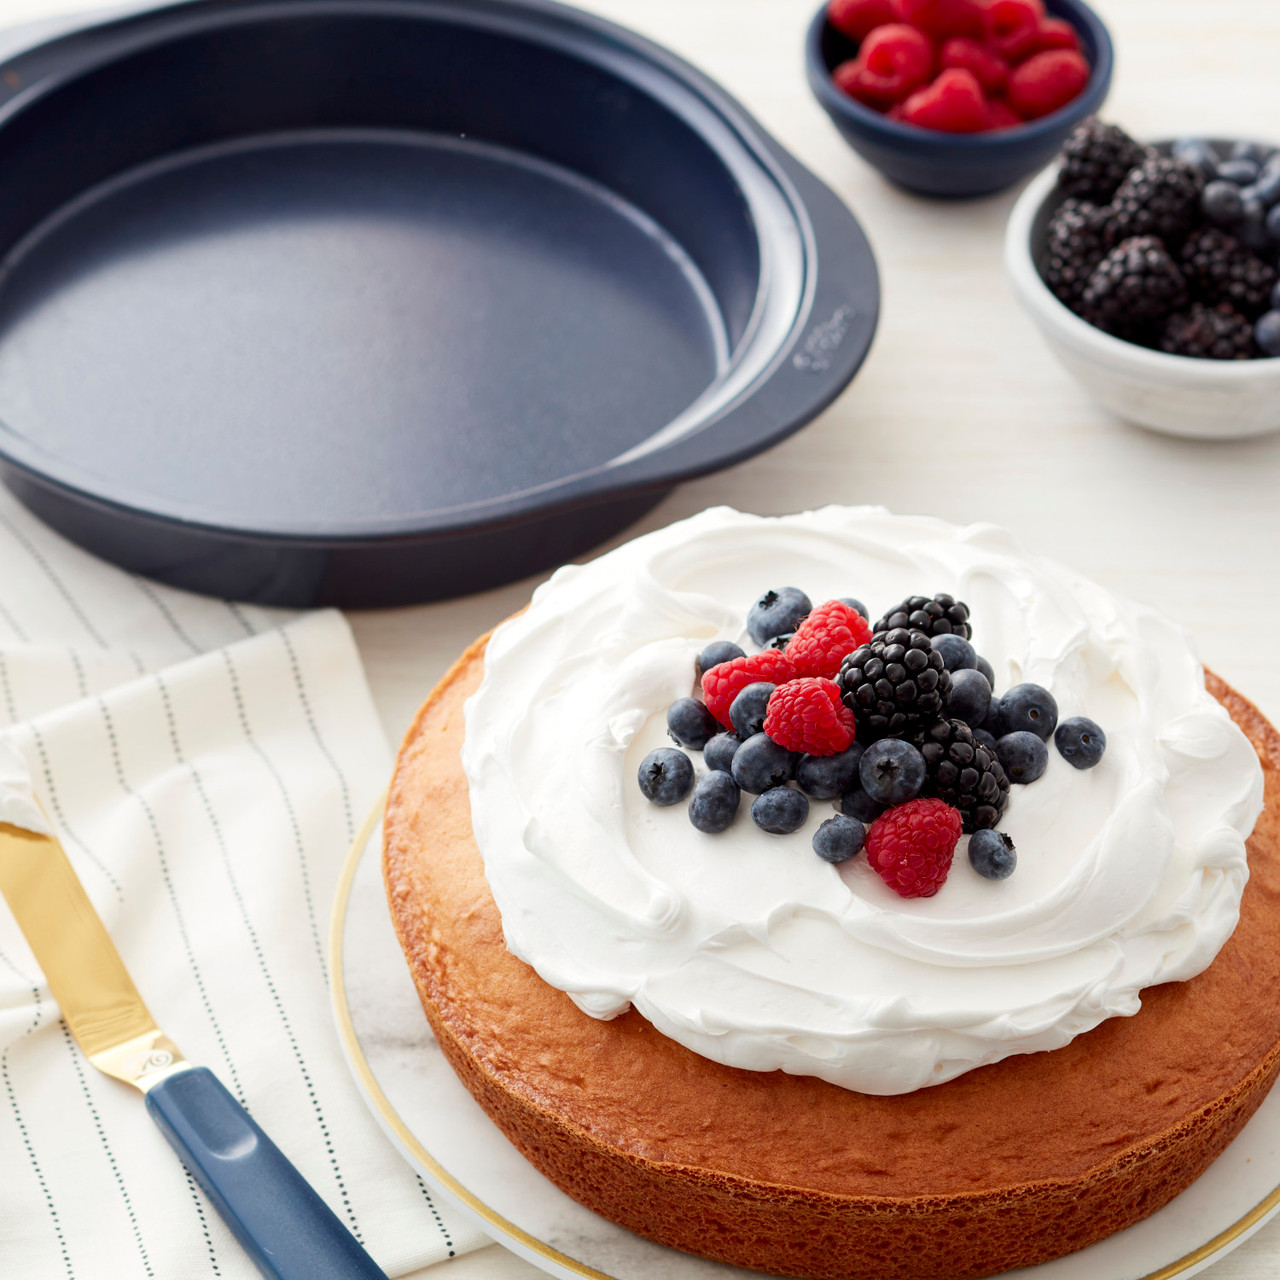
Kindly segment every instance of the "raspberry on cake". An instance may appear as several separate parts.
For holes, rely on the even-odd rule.
[[[701,684],[706,706],[719,723],[726,728],[732,728],[730,710],[735,698],[749,685],[763,682],[782,684],[794,677],[794,669],[789,658],[780,650],[767,649],[758,653],[734,659],[718,665],[703,674]]]
[[[856,735],[853,713],[842,703],[840,687],[833,681],[823,678],[804,678],[791,681],[777,688],[769,698],[763,730],[774,741],[790,750],[816,756],[831,756],[848,750]]]
[[[939,799],[915,799],[889,810],[873,822],[866,838],[868,862],[889,887],[903,898],[930,897],[937,893],[946,880],[961,833],[961,815]]]
[[[799,676],[835,678],[844,658],[852,651],[871,639],[872,630],[864,616],[842,600],[836,599],[827,602],[813,610],[795,631],[784,652]]]

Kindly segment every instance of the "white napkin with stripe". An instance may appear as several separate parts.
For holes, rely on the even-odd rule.
[[[354,833],[389,777],[389,755],[349,629],[337,612],[293,615],[207,600],[165,588],[107,566],[55,536],[0,491],[0,726],[28,759],[41,801],[155,1018],[193,1062],[212,1068],[392,1277],[487,1242],[438,1203],[377,1129],[344,1064],[329,1003],[325,936],[335,882]],[[114,1280],[118,1277],[252,1277],[258,1274],[168,1147],[135,1091],[95,1072],[70,1038],[15,921],[0,898],[0,1274],[31,1280]]]

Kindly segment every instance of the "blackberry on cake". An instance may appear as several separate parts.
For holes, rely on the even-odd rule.
[[[916,735],[915,743],[925,763],[927,775],[923,790],[924,794],[944,801],[960,814],[964,832],[972,832],[997,825],[1006,805],[1010,786],[1009,780],[994,751],[978,742],[969,726],[957,719],[938,719]]]
[[[939,654],[934,651],[929,637],[924,631],[897,627],[879,633],[846,658],[837,679],[845,705],[853,711],[857,726],[857,735],[866,743],[884,737],[907,737],[918,727],[940,715],[952,681]]]
[[[1066,194],[1099,204],[1108,203],[1129,172],[1143,163],[1150,153],[1149,148],[1137,142],[1118,126],[1103,123],[1095,115],[1076,126],[1062,148],[1058,185]]]
[[[1087,201],[1069,198],[1057,209],[1050,220],[1047,230],[1046,257],[1042,273],[1043,278],[1053,293],[1068,307],[1078,311],[1090,276],[1107,251],[1106,230],[1108,211]]]
[[[885,632],[899,628],[915,629],[929,636],[955,634],[966,640],[970,640],[972,634],[967,606],[946,593],[939,593],[933,597],[911,596],[887,612],[873,627],[873,633]]]
[[[977,873],[987,879],[1000,880],[1007,878],[1016,869],[1017,853],[1012,840],[1007,834],[988,828],[974,833],[970,838],[968,852],[970,864]]]
[[[1107,224],[1107,235],[1112,245],[1137,236],[1158,236],[1168,244],[1178,244],[1191,230],[1198,219],[1204,179],[1200,171],[1182,161],[1169,157],[1154,156],[1145,160],[1124,178],[1112,199]]]
[[[741,791],[730,775],[722,771],[714,771],[704,776],[694,788],[688,810],[690,822],[698,830],[708,834],[717,834],[727,829],[735,818],[740,802]]]
[[[1121,242],[1104,257],[1090,277],[1081,299],[1081,315],[1097,327],[1122,337],[1138,340],[1152,336],[1161,327],[1168,316],[1187,302],[1187,288],[1185,278],[1160,239],[1154,236],[1135,236]]]
[[[1251,252],[1234,237],[1215,227],[1204,227],[1192,233],[1183,246],[1179,260],[1181,270],[1189,288],[1197,299],[1212,305],[1226,301],[1247,318],[1254,319],[1267,309],[1272,291],[1277,286],[1277,271]]]
[[[1242,360],[1251,358],[1255,353],[1254,326],[1226,301],[1213,306],[1194,301],[1186,312],[1176,312],[1168,318],[1159,345],[1161,350],[1169,354],[1220,360]]]

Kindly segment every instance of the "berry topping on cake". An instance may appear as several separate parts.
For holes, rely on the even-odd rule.
[[[964,669],[951,673],[951,688],[946,701],[945,715],[950,718],[958,719],[973,727],[981,726],[989,713],[992,694],[991,686],[986,677],[976,669]]]
[[[1000,737],[997,741],[997,756],[1011,783],[1028,784],[1035,781],[1043,774],[1048,762],[1048,750],[1044,740],[1035,733],[1024,730],[1019,730]]]
[[[1108,232],[1113,244],[1133,237],[1156,236],[1169,245],[1177,246],[1192,228],[1199,216],[1204,177],[1198,169],[1172,157],[1154,156],[1147,159],[1127,174],[1113,197]]]
[[[793,632],[801,621],[812,610],[812,603],[804,592],[794,587],[784,587],[768,591],[751,606],[747,616],[747,630],[757,645],[765,645],[776,636]]]
[[[988,660],[979,654],[976,658],[976,669],[982,673],[987,679],[993,690],[995,687],[995,680],[994,669]],[[993,696],[993,707],[997,700]]]
[[[762,681],[745,686],[735,697],[730,706],[730,720],[734,731],[740,740],[744,740],[763,731],[767,709],[770,698],[778,686],[771,682]]]
[[[933,597],[911,596],[889,611],[872,628],[877,633],[902,628],[918,630],[929,636],[955,634],[966,640],[971,639],[972,633],[967,606],[946,593],[939,593]]]
[[[945,669],[953,674],[957,671],[976,668],[979,660],[975,650],[968,640],[954,633],[943,633],[930,638],[934,650],[941,655]]]
[[[934,896],[946,880],[961,832],[961,814],[941,800],[922,798],[889,809],[872,823],[866,837],[867,861],[888,886],[901,896],[907,898]]]
[[[865,825],[856,819],[841,815],[837,815],[822,822],[812,837],[812,846],[816,854],[825,861],[834,864],[842,863],[854,857],[863,847],[866,835]]]
[[[666,720],[669,734],[676,742],[695,750],[702,750],[710,738],[718,733],[720,726],[703,703],[691,697],[685,697],[673,703],[668,710]]]
[[[800,788],[813,799],[824,800],[836,800],[856,784],[864,745],[855,741],[847,750],[827,756],[804,755],[796,767],[795,779]]]
[[[660,806],[669,806],[677,804],[688,796],[694,785],[694,769],[691,761],[685,753],[673,748],[659,748],[646,755],[639,766],[638,779],[641,792],[647,799]]]
[[[885,810],[885,806],[874,800],[863,791],[860,782],[841,795],[840,808],[844,815],[855,818],[869,825]]]
[[[694,789],[688,810],[690,822],[698,830],[708,834],[716,834],[725,830],[734,821],[740,802],[740,789],[728,773],[721,771],[713,771],[702,778]]]
[[[855,649],[871,639],[871,628],[863,614],[840,600],[831,600],[814,609],[796,630],[785,651],[798,676],[834,678],[838,673],[843,659]]]
[[[705,672],[700,680],[706,706],[724,728],[731,728],[730,709],[737,694],[752,683],[763,682],[782,684],[794,677],[794,670],[790,661],[782,651],[766,649],[758,653],[737,658],[718,665]]]
[[[1089,117],[1074,129],[1062,148],[1058,184],[1064,193],[1098,204],[1108,204],[1122,182],[1131,170],[1142,164],[1150,154],[1149,149],[1136,141],[1118,126],[1101,122],[1097,117]]]
[[[1016,686],[1006,692],[1000,700],[1001,727],[1003,735],[1026,730],[1045,740],[1052,735],[1058,722],[1058,707],[1053,695],[1039,685],[1027,682]]]
[[[842,703],[840,687],[833,680],[822,678],[801,678],[780,686],[769,699],[764,731],[773,741],[790,750],[816,756],[828,756],[843,752],[853,743],[856,733],[854,714]]]
[[[807,820],[809,813],[809,801],[802,792],[783,786],[778,786],[764,792],[756,797],[751,806],[751,818],[761,829],[772,834],[785,835],[798,830]]]
[[[699,677],[716,666],[745,656],[745,651],[737,644],[724,640],[716,640],[707,645],[700,653],[697,662],[697,670]]]
[[[853,597],[840,597],[839,601],[857,612],[865,619],[869,619],[870,616],[868,608],[858,599]],[[1277,301],[1276,306],[1280,308],[1280,301]]]
[[[1104,257],[1089,278],[1081,299],[1081,315],[1096,327],[1123,337],[1138,339],[1159,331],[1168,315],[1187,303],[1186,279],[1158,237],[1136,236],[1123,241]]]
[[[875,634],[869,643],[860,647],[847,657],[837,678],[845,704],[854,712],[859,734],[866,742],[885,736],[903,737],[940,714],[952,681],[940,655],[934,652],[929,638],[923,631],[899,627]]]
[[[903,804],[918,797],[926,779],[926,770],[923,758],[915,747],[901,739],[887,738],[871,745],[864,753],[859,766],[859,778],[863,790],[872,800],[887,806]]]
[[[739,747],[733,758],[731,770],[732,777],[741,789],[753,794],[760,794],[773,788],[782,787],[793,777],[798,760],[797,755],[774,741],[763,732],[750,738]]]
[[[724,732],[717,734],[707,742],[703,750],[703,757],[707,768],[713,771],[731,772],[733,758],[741,744],[740,740],[734,733]]]
[[[917,735],[915,742],[925,762],[927,775],[924,791],[926,795],[941,799],[959,813],[965,832],[971,832],[995,826],[1003,813],[1009,794],[1009,780],[994,750],[978,741],[970,727],[957,719],[935,721]]]
[[[1055,746],[1066,761],[1078,769],[1092,768],[1101,760],[1106,748],[1106,737],[1104,731],[1091,719],[1077,715],[1061,722],[1054,735]]]
[[[1167,321],[1160,342],[1160,349],[1166,353],[1201,358],[1241,360],[1252,358],[1255,346],[1253,324],[1225,301],[1213,306],[1194,301],[1187,311],[1174,313]]]
[[[992,880],[1006,879],[1015,869],[1017,860],[1016,850],[1011,839],[1007,834],[991,829],[983,829],[973,834],[969,840],[968,855],[972,867],[979,875]]]

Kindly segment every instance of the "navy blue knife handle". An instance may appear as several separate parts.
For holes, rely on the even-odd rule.
[[[272,1280],[386,1280],[385,1274],[278,1148],[207,1068],[194,1068],[164,1079],[149,1090],[145,1100],[151,1115],[260,1271]]]

